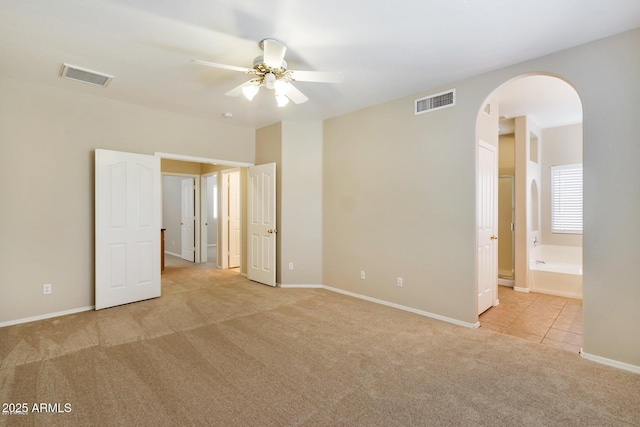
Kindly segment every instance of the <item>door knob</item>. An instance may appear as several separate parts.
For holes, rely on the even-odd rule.
[[[492,240],[496,240],[499,238],[497,236],[493,235],[492,235],[490,239]]]
[[[271,234],[273,233],[277,233],[277,229],[269,229],[267,232]]]

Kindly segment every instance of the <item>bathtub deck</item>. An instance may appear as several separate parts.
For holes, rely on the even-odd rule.
[[[498,286],[498,290],[500,305],[491,308],[482,314],[479,319],[481,327],[543,344],[578,353],[582,345],[583,324],[582,317],[582,300],[535,293],[528,293],[516,292],[511,288],[503,286]]]

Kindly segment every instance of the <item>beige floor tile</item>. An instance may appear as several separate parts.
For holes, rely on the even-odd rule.
[[[535,300],[535,304],[543,304],[547,306],[551,306],[563,308],[567,302],[567,298],[542,294],[538,294],[538,298]]]
[[[550,328],[546,335],[544,339],[550,339],[555,341],[559,341],[573,345],[582,346],[582,336],[583,335],[567,331],[559,330],[560,329]]]
[[[572,332],[578,334],[582,334],[584,333],[583,329],[583,325],[581,321],[569,321],[558,319],[553,323],[552,327],[563,331]]]
[[[544,336],[536,334],[527,332],[519,329],[515,329],[507,328],[504,332],[505,334],[513,336],[537,343],[541,343]]]
[[[549,325],[537,322],[533,322],[524,320],[520,320],[520,318],[518,318],[507,327],[505,331],[519,330],[523,332],[541,336],[541,338],[545,336],[551,325]]]
[[[515,292],[512,288],[498,286],[498,293],[500,304],[489,309],[479,317],[481,327],[536,342],[574,352],[578,352],[582,344],[583,325],[582,314],[582,301],[543,294]]]
[[[550,339],[547,338],[543,339],[543,340],[541,344],[557,348],[562,350],[569,351],[575,353],[579,353],[581,349],[581,346],[576,345]]]
[[[523,313],[515,319],[513,323],[525,324],[529,324],[534,325],[548,329],[553,325],[557,318],[556,316],[545,314],[533,313],[528,311]]]
[[[501,333],[504,333],[506,326],[497,325],[487,321],[481,323],[481,328],[490,330]]]

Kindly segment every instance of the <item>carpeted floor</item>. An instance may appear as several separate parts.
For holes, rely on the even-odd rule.
[[[96,312],[88,312],[0,329],[0,401],[5,405],[27,403],[28,414],[0,414],[0,425],[131,426],[176,426],[199,425],[228,426],[576,426],[619,426],[640,425],[640,376],[580,359],[578,355],[486,330],[472,330],[323,290],[271,288],[251,282],[234,272],[204,268],[182,268],[180,263],[169,263],[163,275],[163,294],[160,298]]]

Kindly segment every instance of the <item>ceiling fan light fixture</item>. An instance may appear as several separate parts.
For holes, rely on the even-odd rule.
[[[277,103],[278,107],[282,107],[286,106],[289,102],[289,98],[287,96],[283,95],[277,95],[275,96]]]
[[[270,72],[269,72],[264,75],[264,82],[265,86],[269,89],[274,89],[274,86],[276,81],[276,77],[274,73]]]
[[[245,86],[242,88],[242,92],[246,99],[250,101],[252,100],[259,91],[259,86],[255,84]]]
[[[274,82],[274,88],[276,95],[286,95],[290,88],[290,84],[287,80],[279,79]]]

